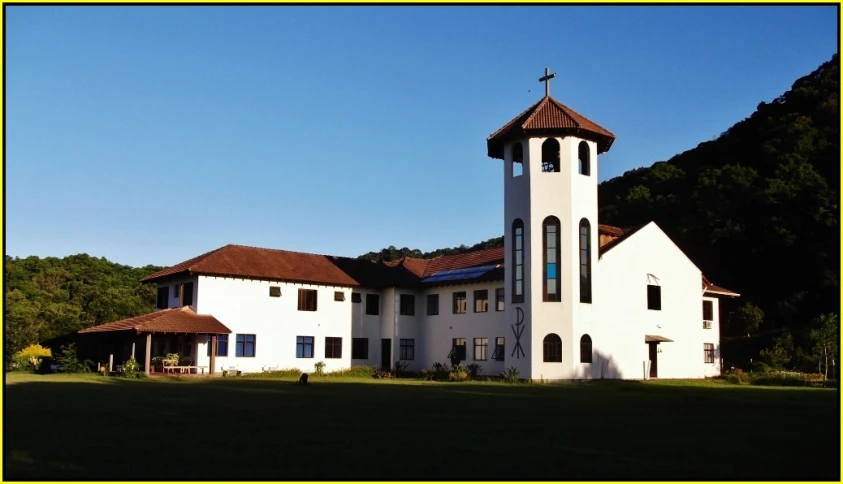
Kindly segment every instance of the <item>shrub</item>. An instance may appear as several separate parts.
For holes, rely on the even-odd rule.
[[[467,372],[468,370],[469,375],[472,379],[476,379],[482,372],[482,366],[476,363],[473,363],[466,366]]]
[[[55,359],[56,363],[61,366],[61,371],[67,373],[87,373],[93,371],[93,363],[91,360],[79,361],[75,344],[71,343],[71,344],[60,346],[60,354]]]
[[[435,377],[435,373],[426,369],[422,369],[420,372],[420,376],[426,380],[428,381],[432,381]]]
[[[401,376],[406,370],[409,366],[409,363],[408,363],[404,361],[396,361],[395,364],[394,371],[396,375],[397,376]]]
[[[130,378],[142,378],[146,377],[145,372],[141,371],[139,363],[135,359],[131,358],[122,364],[123,371],[122,377],[123,376]]]
[[[469,377],[469,373],[465,367],[457,363],[453,368],[449,374],[449,379],[453,381],[466,381]]]
[[[751,385],[776,386],[806,386],[806,381],[804,375],[800,373],[792,372],[770,372],[768,373],[764,373],[754,374],[750,380]]]
[[[439,380],[443,380],[448,377],[449,373],[449,368],[447,364],[443,363],[435,362],[432,366],[433,371],[435,379]]]
[[[299,378],[303,372],[302,370],[295,368],[289,369],[284,369],[251,373],[247,373],[240,375],[244,378],[283,378],[290,377]]]
[[[517,367],[510,367],[506,369],[501,373],[501,378],[506,382],[510,383],[514,383],[519,381],[520,371]]]
[[[378,379],[394,378],[395,376],[393,372],[391,370],[383,368],[382,368],[375,370],[372,376],[373,378]]]
[[[315,364],[315,371],[316,375],[322,376],[324,373],[324,369],[326,365],[325,363],[320,361]]]
[[[52,358],[52,353],[50,349],[43,347],[39,344],[35,344],[27,347],[15,354],[15,359],[18,369],[24,371],[38,371],[41,365],[43,358]]]

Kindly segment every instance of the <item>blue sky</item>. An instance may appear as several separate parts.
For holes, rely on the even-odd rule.
[[[391,245],[429,250],[477,242],[503,234],[503,162],[486,157],[485,138],[544,94],[538,79],[549,66],[556,74],[551,95],[618,135],[611,151],[599,159],[599,181],[666,159],[714,137],[788,89],[796,79],[813,71],[837,51],[837,7],[646,6],[458,7],[244,7],[6,7],[6,255],[64,256],[81,252],[130,265],[170,265],[230,243],[350,256]]]

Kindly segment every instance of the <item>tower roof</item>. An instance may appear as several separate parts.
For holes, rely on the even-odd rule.
[[[603,153],[609,150],[615,138],[614,134],[549,96],[545,96],[539,101],[517,116],[494,133],[487,140],[488,157],[504,159],[504,144],[516,138],[526,136],[547,136],[574,135],[597,143],[598,153]]]

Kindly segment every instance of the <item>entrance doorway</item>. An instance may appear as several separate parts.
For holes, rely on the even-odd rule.
[[[382,339],[381,350],[381,367],[385,369],[391,369],[391,339]]]
[[[649,378],[658,378],[658,342],[648,342],[649,350],[649,357],[650,362]]]

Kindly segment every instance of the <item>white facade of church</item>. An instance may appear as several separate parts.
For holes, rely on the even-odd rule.
[[[324,362],[326,372],[362,365],[391,366],[402,360],[412,372],[457,359],[463,364],[478,363],[484,375],[497,375],[506,368],[517,367],[522,378],[554,380],[593,379],[701,378],[720,374],[719,296],[738,294],[706,288],[700,271],[654,222],[611,240],[604,251],[597,218],[598,152],[609,149],[597,128],[571,130],[564,123],[532,131],[528,128],[546,110],[558,110],[557,118],[568,114],[567,108],[545,98],[526,120],[516,118],[523,128],[502,140],[494,149],[502,154],[505,197],[503,220],[505,244],[500,262],[484,266],[498,269],[502,278],[432,283],[420,276],[421,283],[368,288],[363,285],[305,283],[250,276],[211,275],[196,271],[155,279],[159,288],[185,282],[194,285],[190,307],[199,314],[212,315],[232,331],[217,344],[215,371],[235,367],[244,372],[295,368],[312,373],[317,362]],[[191,336],[187,352],[195,354],[195,365],[210,366],[210,336]],[[170,296],[161,307],[176,307],[180,302]]]

